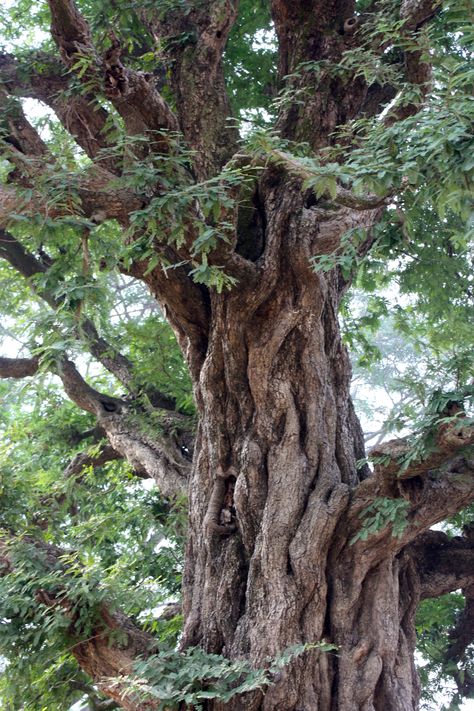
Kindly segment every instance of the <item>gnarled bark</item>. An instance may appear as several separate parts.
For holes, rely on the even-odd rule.
[[[338,268],[316,273],[309,264],[312,257],[338,253],[342,237],[354,229],[367,230],[367,239],[356,247],[363,256],[372,245],[371,228],[379,219],[388,196],[356,196],[338,184],[333,197],[318,198],[301,188],[308,175],[303,162],[278,149],[266,151],[251,199],[253,214],[242,220],[242,206],[232,215],[234,234],[206,257],[240,280],[236,288],[220,294],[189,279],[196,228],[187,225],[183,245],[157,236],[151,247],[176,268],[166,271],[144,259],[122,268],[147,283],[173,328],[190,367],[200,419],[189,486],[190,519],[184,587],[184,648],[195,645],[261,666],[291,644],[327,641],[338,646],[335,655],[309,650],[284,669],[269,688],[226,703],[208,701],[206,711],[415,711],[420,692],[414,664],[414,614],[419,600],[434,590],[439,594],[460,585],[472,595],[472,576],[467,567],[473,543],[453,547],[426,532],[428,527],[474,500],[473,465],[459,450],[472,441],[472,430],[440,431],[436,449],[398,478],[396,456],[406,452],[406,442],[385,445],[380,453],[393,459],[373,472],[356,464],[364,455],[363,437],[349,395],[350,367],[337,320],[338,303],[349,283]],[[91,30],[72,0],[50,0],[52,32],[65,66],[74,73],[81,58],[80,81],[87,82],[87,93],[75,100],[76,121],[70,120],[60,98],[54,99],[48,86],[68,84],[64,77],[20,79],[10,58],[0,62],[6,93],[44,97],[93,160],[108,143],[102,133],[96,145],[77,124],[84,120],[98,134],[106,124],[105,108],[92,119],[88,96],[106,96],[122,117],[127,135],[179,129],[193,154],[193,169],[182,176],[185,184],[215,176],[235,151],[236,132],[229,128],[229,102],[224,87],[222,53],[238,9],[235,1],[204,0],[183,11],[139,10],[143,22],[163,44],[174,108],[166,103],[149,75],[126,68],[117,38],[102,57],[94,46]],[[343,79],[328,72],[300,72],[302,61],[322,67],[338,64],[346,51],[358,45],[354,1],[272,0],[272,11],[279,41],[280,79],[289,91],[276,123],[284,138],[306,141],[315,152],[329,145],[336,127],[360,115],[376,115],[396,90],[392,87],[369,86],[359,74]],[[95,415],[112,448],[108,455],[125,457],[138,472],[155,478],[163,494],[171,497],[186,487],[190,465],[177,441],[143,429],[125,401],[104,395],[89,386],[66,357],[58,360],[58,370],[69,398]],[[149,197],[109,187],[116,170],[112,162],[94,164],[76,186],[84,215],[98,222],[111,217],[128,226],[130,212],[149,204]],[[102,678],[132,667],[134,657],[145,649],[140,631],[130,631],[131,644],[122,659],[101,628],[93,640],[78,640],[75,653],[81,667],[115,699],[119,696]],[[420,86],[420,101],[388,116],[391,122],[419,110],[430,73],[415,34],[439,6],[436,0],[404,0],[399,8],[406,38],[414,42],[404,54],[404,78]],[[5,140],[15,171],[11,180],[23,186],[33,186],[42,166],[37,159],[55,160],[21,111],[11,118]],[[358,538],[365,509],[380,497],[406,502],[407,527],[398,539],[387,524],[367,540]],[[101,339],[92,323],[83,320],[79,334],[95,357],[133,393],[133,365]],[[48,268],[24,250],[15,238],[1,230],[0,254],[27,279]],[[0,360],[0,377],[24,377],[37,371],[36,359]],[[7,184],[0,192],[0,218],[5,222],[17,203],[17,193]],[[127,620],[103,610],[108,626],[129,629]],[[163,133],[145,149],[158,154],[168,149]],[[154,392],[156,405],[172,411],[174,403]],[[40,295],[53,308],[59,307],[57,297],[44,290]],[[131,698],[120,702],[133,711],[145,707]],[[433,549],[440,553],[440,565],[433,565]],[[35,210],[48,208],[43,199]]]

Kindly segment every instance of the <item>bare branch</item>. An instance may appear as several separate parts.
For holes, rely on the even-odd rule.
[[[18,379],[31,376],[37,372],[39,363],[38,358],[12,358],[0,357],[0,378],[13,378]]]
[[[474,584],[474,541],[465,536],[450,538],[443,532],[429,530],[404,549],[412,559],[420,578],[421,590],[421,598],[435,598],[455,590],[467,587]]]

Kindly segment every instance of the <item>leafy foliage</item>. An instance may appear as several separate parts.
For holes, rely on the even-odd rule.
[[[181,703],[192,704],[198,711],[203,709],[206,700],[215,699],[226,702],[237,695],[264,688],[271,684],[274,676],[294,659],[311,650],[327,653],[337,649],[333,644],[322,643],[293,645],[275,658],[268,660],[268,666],[264,669],[253,669],[249,663],[244,660],[232,662],[219,655],[208,654],[199,648],[192,648],[179,655],[173,650],[161,652],[157,655],[137,664],[135,668],[135,676],[118,678],[115,682],[119,689],[125,682],[128,694],[133,695],[144,701],[159,700],[159,709],[178,709]]]
[[[385,529],[386,526],[391,525],[392,535],[395,537],[401,537],[408,523],[406,516],[409,506],[409,502],[404,499],[393,499],[385,497],[379,497],[373,501],[370,505],[361,511],[360,516],[363,520],[361,528],[351,540],[351,544],[355,543],[359,540],[365,541],[371,536]]]

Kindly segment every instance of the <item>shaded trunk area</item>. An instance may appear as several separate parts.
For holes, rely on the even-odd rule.
[[[344,210],[308,229],[314,209],[305,207],[299,194],[268,181],[260,192],[264,240],[256,265],[264,266],[261,278],[245,289],[212,296],[212,323],[209,347],[196,389],[201,418],[194,470],[190,490],[190,525],[184,586],[186,620],[183,646],[197,645],[232,658],[248,658],[258,667],[293,644],[329,641],[340,647],[336,655],[309,651],[286,668],[264,695],[258,692],[224,705],[210,704],[208,709],[264,709],[268,711],[413,709],[418,691],[411,660],[414,641],[412,631],[413,601],[401,602],[398,561],[389,560],[373,568],[371,560],[354,560],[344,527],[344,517],[353,489],[368,472],[364,466],[358,472],[356,462],[364,456],[363,438],[349,395],[351,368],[336,316],[344,283],[337,269],[318,274],[311,269],[309,259],[317,244],[334,244],[358,217]],[[409,631],[398,630],[409,619]]]

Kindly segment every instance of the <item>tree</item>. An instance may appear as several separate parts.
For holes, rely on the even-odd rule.
[[[0,358],[6,397],[1,551],[5,656],[12,676],[4,688],[6,708],[64,708],[86,693],[91,708],[177,708],[295,710],[416,709],[421,691],[414,663],[416,611],[421,601],[463,591],[445,600],[452,633],[441,663],[456,679],[459,698],[472,691],[473,680],[461,661],[472,640],[473,548],[466,510],[474,498],[472,447],[474,434],[466,403],[472,388],[468,299],[472,297],[466,230],[472,174],[469,38],[472,33],[469,4],[425,0],[252,2],[228,0],[159,0],[140,3],[49,0],[48,5],[22,2],[2,11],[7,45],[0,58],[3,146],[0,221],[5,332],[23,346],[17,357]],[[361,361],[376,357],[368,332],[389,309],[383,292],[397,270],[408,307],[393,309],[392,322],[427,353],[434,393],[410,383],[426,409],[413,434],[377,445],[366,463],[363,434],[350,397],[351,367],[337,317],[342,307],[350,345],[363,349]],[[157,622],[150,608],[178,593],[179,542],[186,539],[182,591],[183,629],[175,652],[180,620],[173,606]],[[347,294],[352,284],[372,294],[362,315],[353,312]],[[53,113],[28,118],[26,98],[38,100]],[[26,42],[30,28],[51,26],[50,36]],[[454,536],[431,527],[451,518]],[[141,488],[141,478],[153,479],[159,493]],[[15,380],[34,377],[27,391]]]

